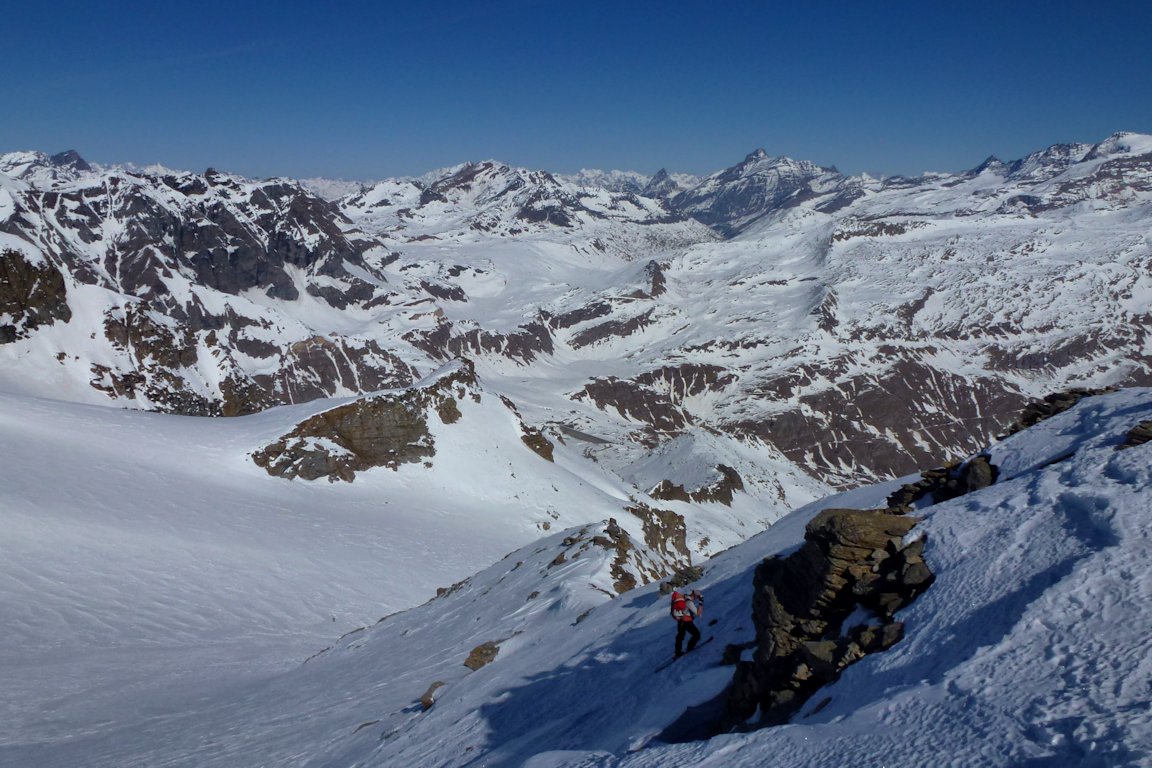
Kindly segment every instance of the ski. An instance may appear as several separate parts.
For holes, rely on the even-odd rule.
[[[689,651],[685,651],[681,656],[675,656],[671,659],[663,663],[652,671],[653,673],[661,671],[668,667],[681,657],[696,650],[710,642],[716,636],[710,636],[697,644],[696,647]]]

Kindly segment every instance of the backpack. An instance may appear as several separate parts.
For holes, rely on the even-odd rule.
[[[691,620],[692,614],[688,609],[686,599],[678,593],[673,595],[671,607],[671,616],[679,621],[684,620]]]

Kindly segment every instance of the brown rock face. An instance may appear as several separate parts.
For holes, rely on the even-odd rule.
[[[625,509],[641,519],[645,542],[648,547],[664,556],[667,561],[673,563],[680,562],[685,566],[690,564],[691,558],[687,543],[687,532],[684,517],[670,510],[656,509],[643,504],[639,504]]]
[[[668,480],[663,480],[648,492],[655,499],[667,500],[690,501],[698,503],[715,502],[730,506],[735,492],[744,489],[743,480],[735,469],[722,464],[716,466],[717,479],[693,490],[688,490],[681,484],[675,484]]]
[[[435,329],[429,330],[412,331],[404,335],[404,340],[437,359],[445,360],[455,357],[480,354],[496,354],[528,364],[542,354],[552,354],[554,350],[552,337],[547,326],[540,319],[523,325],[514,333],[506,334],[474,328],[458,333],[452,323],[442,320]]]
[[[425,711],[431,708],[435,703],[439,689],[445,686],[444,681],[434,681],[420,698],[420,702],[422,707]]]
[[[933,503],[944,501],[992,485],[999,476],[998,466],[992,465],[986,455],[981,454],[951,465],[922,472],[919,482],[904,485],[888,497],[887,502],[890,509],[905,510],[922,498],[929,497]]]
[[[1051,394],[1041,400],[1028,403],[1020,414],[1002,437],[1006,437],[1070,409],[1078,403],[1083,398],[1107,393],[1116,389],[1100,389],[1074,388],[1065,391]]]
[[[863,477],[897,477],[939,461],[940,456],[964,456],[986,445],[1024,405],[1027,400],[990,377],[968,378],[932,367],[929,363],[893,350],[894,361],[851,357],[852,363],[873,366],[876,373],[844,377],[836,366],[810,370],[798,369],[788,376],[764,382],[758,394],[772,401],[796,400],[798,404],[769,417],[721,425],[724,432],[753,435],[779,448],[789,458],[834,485],[857,486]],[[805,393],[810,382],[823,378],[837,381],[834,386]],[[947,418],[921,405],[926,402],[946,404]]]
[[[489,664],[495,660],[499,651],[499,641],[488,641],[474,648],[464,662],[464,666],[474,671],[479,669]]]
[[[1126,435],[1123,443],[1116,448],[1118,449],[1131,448],[1152,441],[1152,421],[1143,421],[1129,431]]]
[[[610,377],[605,379],[593,379],[573,398],[589,400],[601,408],[614,407],[622,416],[647,424],[660,431],[677,431],[689,424],[690,416],[665,395],[633,381]]]
[[[895,611],[906,605],[931,584],[934,578],[923,559],[923,538],[904,546],[903,539],[918,520],[883,510],[828,509],[820,513],[807,526],[804,545],[790,556],[765,559],[757,569],[754,578],[753,619],[758,637],[752,661],[739,661],[727,699],[729,726],[745,721],[759,709],[763,725],[785,723],[818,688],[835,679],[845,667],[870,653],[885,649],[902,639],[904,625],[892,619]],[[849,616],[863,607],[873,618],[845,627]]]
[[[68,305],[65,284],[61,273],[49,264],[33,265],[17,250],[5,250],[0,255],[0,318],[7,316],[9,320],[0,325],[0,343],[9,343],[25,337],[27,333],[43,325],[50,325],[57,321],[68,322],[71,318],[71,311]]]
[[[470,363],[463,360],[459,369],[442,377],[429,387],[364,399],[317,414],[301,423],[289,434],[253,454],[253,460],[273,475],[289,478],[342,480],[352,482],[356,472],[375,467],[397,468],[400,464],[418,462],[435,455],[435,446],[428,428],[429,413],[434,411],[446,423],[453,423],[460,416],[454,400],[466,394],[468,386],[476,383],[474,371]]]

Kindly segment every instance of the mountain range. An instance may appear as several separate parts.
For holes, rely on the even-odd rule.
[[[487,161],[448,168],[421,178],[382,181],[328,200],[291,179],[251,180],[226,173],[92,167],[77,154],[13,153],[0,157],[0,235],[6,281],[0,339],[6,389],[197,416],[246,414],[279,405],[407,387],[448,360],[468,356],[496,392],[530,379],[530,392],[513,398],[527,423],[558,440],[573,430],[595,436],[613,470],[638,483],[637,466],[674,446],[712,442],[781,454],[803,472],[836,487],[906,473],[936,458],[961,456],[996,435],[1029,399],[1069,387],[1149,384],[1148,206],[1152,197],[1152,137],[1118,133],[1097,144],[1058,145],[1009,163],[991,158],[967,173],[870,179],[756,151],[735,166],[705,177],[589,172],[567,177]],[[670,467],[663,481],[694,483]]]
[[[760,764],[765,750],[795,749],[796,762],[876,757],[856,741],[920,763],[932,759],[931,739],[897,743],[902,717],[974,760],[964,702],[992,709],[987,666],[1028,646],[1069,675],[1058,691],[1026,676],[1030,656],[1006,666],[1003,700],[1023,697],[1019,716],[987,715],[1007,729],[987,763],[1100,758],[1097,764],[1138,764],[1149,751],[1135,686],[1146,676],[1122,615],[1144,573],[1141,451],[1114,452],[1127,430],[1147,429],[1152,366],[1152,136],[1121,132],[1095,144],[1058,145],[1010,162],[991,158],[969,171],[874,179],[759,151],[709,176],[586,170],[568,176],[483,160],[381,182],[247,178],[227,172],[90,164],[77,152],[0,154],[0,515],[8,538],[1,576],[8,681],[0,758],[33,765],[693,765],[735,749],[734,765]],[[704,586],[721,640],[654,683],[648,680],[663,587]],[[835,750],[802,746],[809,729],[707,740],[720,732],[752,733],[751,711],[764,720],[824,723]],[[1093,635],[1073,620],[1099,594],[1115,669],[1088,664]],[[1098,713],[1075,692],[1089,678],[1111,687]],[[846,665],[894,646],[860,664],[881,673],[882,692]],[[845,675],[827,703],[812,691]],[[576,735],[590,716],[599,735]],[[927,721],[955,715],[951,730]]]

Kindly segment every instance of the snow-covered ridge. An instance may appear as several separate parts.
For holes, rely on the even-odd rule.
[[[174,686],[140,696],[113,684],[99,695],[99,712],[72,696],[55,712],[28,705],[44,693],[21,688],[20,715],[0,743],[0,755],[24,765],[265,765],[590,766],[689,766],[718,761],[734,766],[870,763],[878,759],[926,765],[945,753],[962,764],[1005,766],[1037,761],[1139,766],[1152,751],[1152,723],[1143,704],[1152,673],[1143,651],[1149,622],[1151,445],[1117,450],[1135,425],[1152,422],[1152,391],[1145,388],[1085,399],[1072,409],[990,447],[987,455],[1000,472],[995,485],[949,501],[919,507],[915,536],[926,536],[925,556],[938,578],[931,589],[897,616],[906,626],[902,642],[849,668],[786,726],[687,739],[722,700],[733,667],[718,665],[727,647],[749,644],[752,573],[762,558],[794,550],[808,521],[826,507],[880,507],[899,482],[863,488],[803,507],[751,540],[703,563],[703,576],[691,584],[706,596],[703,628],[714,640],[666,669],[674,631],[656,584],[611,599],[617,530],[606,521],[556,532],[447,587],[434,599],[339,637],[303,663],[266,667],[253,678],[233,680],[202,668],[198,688],[186,697]],[[33,646],[45,626],[21,602],[20,589],[5,591],[8,610]],[[59,617],[87,626],[73,587],[68,582],[52,600]],[[21,560],[34,574],[52,563],[34,560],[32,529],[18,528]],[[103,668],[107,681],[128,680],[131,669],[112,658]],[[213,528],[178,509],[171,512],[212,542]],[[152,613],[159,637],[185,612]],[[257,593],[239,590],[229,602],[242,615]],[[271,588],[259,597],[272,605],[289,594]],[[160,594],[186,583],[174,579],[150,588]],[[165,417],[121,413],[137,422]]]

